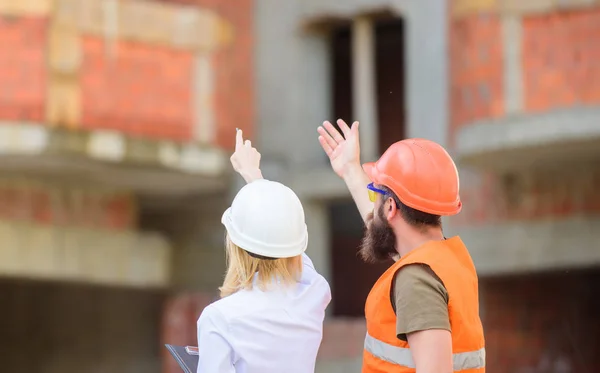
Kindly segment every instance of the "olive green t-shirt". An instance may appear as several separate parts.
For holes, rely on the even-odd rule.
[[[397,272],[393,284],[392,301],[396,314],[396,334],[399,339],[406,341],[408,333],[432,329],[440,329],[451,331],[448,310],[448,293],[442,282],[429,266],[422,264],[411,264],[403,267]]]

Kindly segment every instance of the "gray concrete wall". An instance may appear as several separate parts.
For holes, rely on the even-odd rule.
[[[407,118],[407,132],[410,137],[426,137],[445,144],[447,136],[447,91],[446,0],[429,0],[417,2],[405,0],[393,0],[301,1],[257,0],[255,13],[256,41],[255,56],[256,62],[257,116],[256,121],[259,148],[263,155],[263,166],[265,177],[285,182],[300,195],[305,205],[311,242],[309,252],[319,270],[329,275],[329,230],[320,226],[325,219],[327,199],[349,197],[345,186],[330,169],[330,165],[317,140],[316,128],[325,120],[336,120],[331,115],[330,56],[327,32],[323,28],[314,26],[332,18],[351,20],[355,16],[386,10],[405,18],[407,22],[407,103]],[[370,123],[360,123],[366,127]],[[350,121],[354,118],[343,118]]]
[[[221,216],[232,200],[228,194],[222,193],[185,198],[173,204],[154,207],[149,207],[144,210],[141,222],[142,229],[159,232],[168,238],[172,245],[171,280],[173,289],[215,292],[222,282],[225,271],[225,230],[221,222]]]
[[[447,138],[447,122],[448,118],[447,97],[448,72],[447,24],[447,2],[443,0],[426,0],[422,1],[400,0],[358,0],[336,1],[309,0],[302,2],[302,21],[308,23],[312,20],[331,18],[343,18],[350,19],[358,15],[387,11],[404,18],[407,26],[407,48],[406,52],[407,60],[406,82],[408,124],[407,129],[407,137],[425,137],[445,145]]]
[[[301,1],[260,0],[256,2],[255,29],[257,41],[255,45],[257,105],[257,130],[259,145],[264,157],[265,166],[269,167],[268,163],[275,163],[284,168],[307,167],[326,164],[326,159],[316,139],[316,128],[324,120],[329,118],[330,97],[329,60],[328,40],[324,34],[303,30],[301,24]]]

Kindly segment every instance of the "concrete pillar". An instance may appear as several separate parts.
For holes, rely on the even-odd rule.
[[[522,50],[522,23],[520,17],[513,14],[503,16],[501,20],[502,30],[502,38],[504,49],[504,98],[506,115],[513,115],[520,114],[523,109],[523,74],[521,64],[522,58],[521,54]]]
[[[216,137],[216,123],[214,103],[214,90],[215,88],[213,64],[211,54],[204,52],[196,53],[194,60],[193,81],[193,88],[192,92],[193,96],[194,124],[194,139],[204,144],[212,144]]]
[[[322,201],[308,200],[304,200],[303,205],[305,213],[305,217],[309,234],[309,240],[307,254],[312,260],[316,270],[331,283],[332,278],[330,256],[330,231],[327,205]]]
[[[428,0],[427,2],[413,1],[394,2],[396,14],[402,14],[405,19],[406,40],[407,44],[405,53],[406,73],[406,93],[407,105],[406,109],[407,123],[406,133],[407,137],[417,137],[426,138],[437,142],[443,146],[447,146],[448,134],[448,121],[449,117],[448,102],[449,61],[447,32],[448,28],[448,0]]]
[[[352,27],[352,55],[353,77],[353,101],[354,119],[361,122],[360,132],[361,148],[362,161],[372,161],[378,158],[378,131],[376,85],[375,56],[375,38],[374,23],[372,19],[364,16],[355,17]]]

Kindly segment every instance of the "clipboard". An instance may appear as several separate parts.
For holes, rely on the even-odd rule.
[[[198,365],[198,358],[199,352],[198,347],[192,346],[180,346],[168,344],[165,344],[165,346],[180,366],[184,373],[196,373]]]

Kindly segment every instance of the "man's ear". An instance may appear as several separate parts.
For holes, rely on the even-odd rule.
[[[386,202],[386,216],[388,221],[392,220],[396,215],[398,213],[398,209],[396,204],[393,198],[388,198]]]

